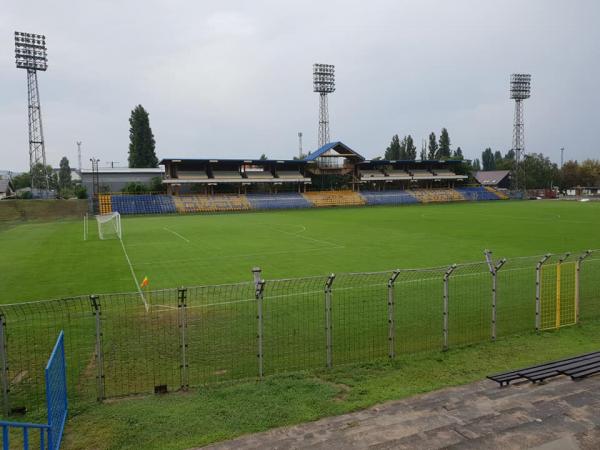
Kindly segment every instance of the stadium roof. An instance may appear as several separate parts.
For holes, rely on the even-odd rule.
[[[97,173],[129,174],[152,173],[160,174],[164,173],[164,168],[131,168],[119,167],[117,168],[99,168]],[[88,174],[92,173],[92,169],[82,169],[82,174]]]
[[[364,161],[365,159],[364,157],[348,147],[340,141],[336,141],[324,145],[320,148],[306,157],[304,160],[307,161],[313,161],[320,157],[345,157],[357,160]],[[329,155],[328,152],[332,152]]]
[[[423,164],[439,163],[450,164],[459,164],[465,161],[463,160],[392,160],[375,159],[371,160],[366,160],[362,162],[365,163],[385,165],[398,163]]]
[[[475,177],[478,182],[482,185],[486,185],[491,186],[497,185],[503,180],[510,174],[510,170],[500,170],[496,171],[479,171],[475,173]]]
[[[222,163],[245,164],[273,164],[271,163],[280,164],[305,164],[305,160],[295,160],[273,159],[262,160],[260,159],[239,159],[217,158],[164,158],[158,163],[163,165],[167,162],[172,163],[184,162],[195,163]]]

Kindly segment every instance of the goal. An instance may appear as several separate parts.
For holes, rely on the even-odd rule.
[[[95,216],[96,218],[98,229],[98,235],[101,240],[110,239],[121,239],[122,237],[121,218],[119,212],[113,212],[113,213],[97,215]]]

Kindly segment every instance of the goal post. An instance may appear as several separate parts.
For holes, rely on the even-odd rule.
[[[111,212],[113,213],[106,214],[96,215],[96,219],[98,227],[98,235],[101,240],[116,238],[117,239],[121,239],[122,235],[121,218],[119,212]]]

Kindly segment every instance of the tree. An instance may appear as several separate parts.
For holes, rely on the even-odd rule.
[[[453,159],[459,160],[463,160],[464,158],[461,147],[459,146],[453,154]]]
[[[439,140],[438,157],[437,159],[446,159],[451,156],[451,152],[450,148],[451,144],[448,132],[446,128],[442,128]]]
[[[563,189],[572,187],[581,186],[581,170],[579,165],[577,161],[569,160],[562,165],[561,172],[561,180],[560,184]]]
[[[417,155],[417,150],[412,137],[409,133],[409,135],[405,137],[405,144],[404,148],[405,152],[405,156],[404,159],[411,160],[415,160]]]
[[[558,168],[556,164],[551,162],[550,159],[541,154],[532,153],[524,156],[519,168],[519,185],[527,189],[542,189],[550,187],[557,184],[560,178]]]
[[[43,187],[45,190],[45,186],[48,185],[50,189],[56,189],[58,186],[58,180],[57,175],[53,172],[52,167],[48,165],[45,169],[43,163],[36,163],[33,167],[31,173],[31,177],[34,186],[39,187]]]
[[[492,152],[491,148],[487,147],[482,153],[482,166],[484,171],[496,170],[496,164],[493,152]]]
[[[600,186],[600,160],[595,160],[589,159],[583,161],[580,166],[580,176],[581,180],[580,185],[590,187],[596,187]]]
[[[25,172],[18,175],[13,176],[12,178],[12,182],[15,190],[23,189],[24,188],[31,187],[31,176],[29,172]]]
[[[472,162],[472,170],[475,171],[479,171],[481,170],[481,166],[480,161],[478,158],[475,158]]]
[[[137,105],[132,112],[129,120],[130,126],[129,163],[129,168],[153,168],[158,166],[158,160],[155,153],[155,140],[149,122],[149,114],[141,105]]]
[[[386,160],[396,160],[400,159],[400,143],[399,138],[397,134],[395,134],[392,138],[390,145],[386,148],[386,149],[384,157]]]
[[[499,151],[495,151],[494,154],[494,158],[496,167],[502,165],[503,159],[502,153]]]
[[[268,160],[268,158],[264,153],[262,154],[261,155],[259,159],[262,161],[267,160]]]
[[[428,158],[429,160],[433,160],[437,158],[437,154],[438,146],[435,133],[431,132],[429,136],[428,153]]]
[[[421,149],[420,158],[422,161],[427,160],[427,151],[425,147],[424,147]]]
[[[58,185],[61,190],[69,189],[72,184],[71,171],[67,157],[63,157],[60,162],[60,167],[58,177]]]

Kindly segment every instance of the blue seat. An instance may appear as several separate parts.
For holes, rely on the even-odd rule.
[[[406,191],[395,191],[391,190],[389,191],[361,191],[360,194],[369,205],[387,205],[410,204],[419,203],[418,199],[408,192]]]

